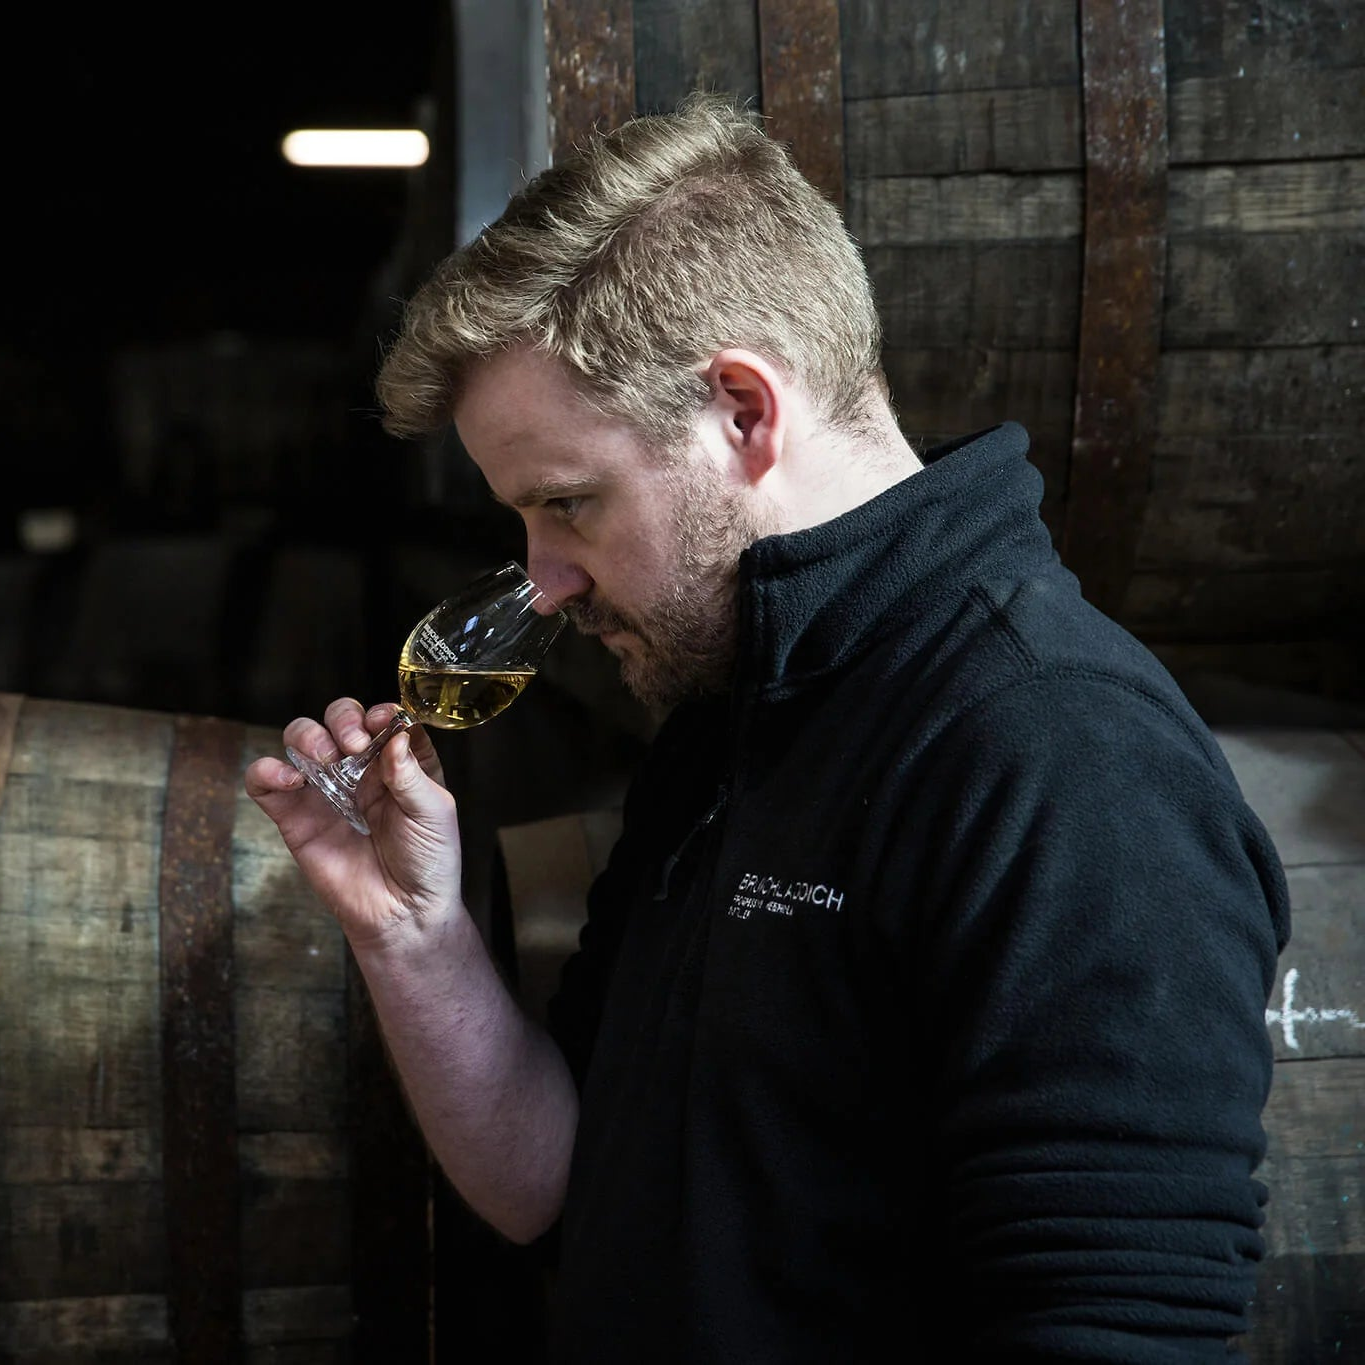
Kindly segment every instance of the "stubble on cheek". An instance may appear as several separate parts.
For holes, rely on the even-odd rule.
[[[596,636],[618,632],[631,636],[613,648],[625,686],[640,701],[651,708],[668,708],[688,697],[724,691],[733,679],[738,633],[737,586],[739,554],[768,530],[754,510],[718,480],[703,474],[681,479],[673,490],[674,515],[664,562],[669,566],[664,581],[628,614],[600,596],[565,606],[571,621],[582,632]]]

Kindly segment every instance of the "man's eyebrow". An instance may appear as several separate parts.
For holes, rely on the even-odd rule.
[[[585,474],[577,476],[572,475],[550,476],[541,479],[510,499],[506,499],[490,488],[493,498],[502,505],[514,509],[538,505],[556,497],[577,496],[594,488],[598,481],[593,477]]]

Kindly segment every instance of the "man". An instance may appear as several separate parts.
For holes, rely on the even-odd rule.
[[[622,838],[590,896],[589,921],[551,1010],[551,1039],[528,1022],[504,988],[462,903],[456,806],[421,730],[390,742],[368,795],[372,840],[360,837],[277,759],[254,763],[246,782],[349,937],[431,1149],[475,1212],[518,1242],[558,1230],[557,1360],[855,1362],[918,1349],[929,1359],[1168,1361],[1219,1358],[1247,1322],[1265,1193],[1254,1180],[1271,1065],[1263,1014],[1289,921],[1282,870],[1209,733],[1150,654],[1082,600],[1036,515],[1042,486],[1011,423],[918,459],[899,432],[879,369],[880,332],[861,261],[836,214],[749,119],[715,99],[695,98],[678,115],[632,121],[531,183],[477,240],[445,261],[414,298],[378,381],[390,431],[411,435],[452,421],[494,494],[524,517],[532,578],[619,658],[626,684],[668,716],[627,799]],[[319,758],[360,749],[391,711],[343,699],[284,737]]]

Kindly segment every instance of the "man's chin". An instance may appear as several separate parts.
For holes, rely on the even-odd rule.
[[[665,679],[653,661],[633,651],[615,653],[620,666],[620,674],[623,685],[635,700],[648,710],[658,713],[670,710],[681,698],[676,679]]]
[[[731,684],[731,669],[693,670],[676,666],[670,670],[656,656],[633,653],[618,654],[621,679],[627,691],[645,708],[657,714],[666,713],[683,702],[724,693]]]

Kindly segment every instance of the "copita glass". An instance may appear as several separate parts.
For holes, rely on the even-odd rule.
[[[539,668],[547,650],[566,623],[566,617],[530,579],[521,565],[510,561],[440,603],[416,624],[403,646],[397,667],[401,708],[362,753],[321,764],[290,747],[285,750],[290,762],[363,834],[371,832],[356,802],[356,791],[371,761],[394,735],[418,723],[448,729],[469,729],[499,714],[518,697]]]

